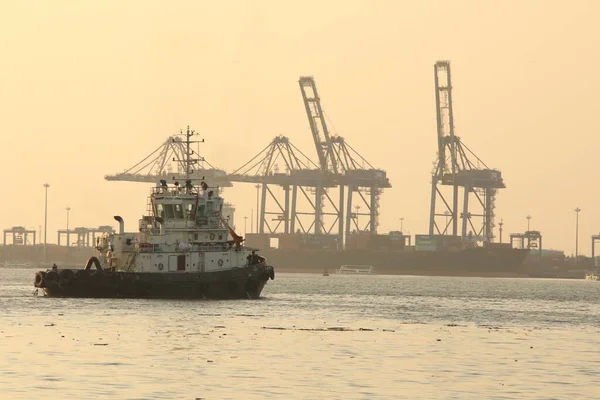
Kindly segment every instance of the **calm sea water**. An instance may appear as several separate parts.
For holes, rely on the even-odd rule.
[[[261,300],[221,301],[118,300],[56,299],[33,296],[33,269],[0,269],[0,399],[266,399],[527,399],[600,398],[600,283],[580,280],[500,279],[394,276],[360,276],[281,274],[267,284]]]

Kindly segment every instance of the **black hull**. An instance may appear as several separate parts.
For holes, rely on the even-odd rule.
[[[36,274],[35,287],[41,288],[48,297],[105,298],[160,298],[183,299],[258,299],[268,279],[274,279],[274,272],[273,267],[261,264],[224,271],[197,273],[151,273],[80,269],[61,269],[54,271],[41,271]]]
[[[373,265],[376,274],[421,275],[444,276],[523,276],[521,267],[529,250],[506,248],[495,248],[491,249],[479,247],[455,252],[451,251],[384,251],[350,250],[339,251],[331,250],[307,250],[275,249],[261,250],[262,255],[278,266],[278,272],[294,272],[321,273],[326,269],[330,271],[336,270],[342,265]]]

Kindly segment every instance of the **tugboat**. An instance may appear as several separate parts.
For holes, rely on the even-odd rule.
[[[190,178],[192,164],[199,160],[191,160],[190,137],[195,133],[188,128],[186,134],[186,178],[184,186],[175,181],[170,187],[164,179],[152,190],[149,200],[149,214],[140,218],[138,232],[125,233],[123,219],[119,216],[114,217],[119,223],[119,233],[105,234],[97,239],[95,245],[96,256],[90,258],[83,269],[63,269],[55,265],[49,270],[36,272],[34,285],[50,297],[138,298],[259,299],[262,290],[269,279],[274,279],[274,267],[267,265],[266,259],[257,254],[258,249],[249,248],[243,245],[244,238],[236,234],[223,217],[221,211],[225,200],[218,194],[218,187],[210,188],[204,180],[197,188]]]

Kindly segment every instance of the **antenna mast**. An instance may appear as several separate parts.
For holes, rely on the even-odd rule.
[[[194,131],[189,129],[191,128],[188,125],[186,133],[186,183],[190,178],[191,170],[191,151],[190,146],[191,142],[190,139],[192,135],[193,137]]]
[[[191,143],[204,143],[204,139],[195,141],[189,139],[193,136],[198,134],[188,126],[185,135],[185,160],[178,160],[174,157],[173,160],[174,161],[184,162],[185,166],[185,175],[186,183],[191,180],[190,176],[195,172],[192,168],[192,165],[204,161],[204,157],[193,158],[192,156],[196,153],[191,148]],[[180,135],[184,135],[184,131],[180,131]],[[177,139],[173,138],[173,143]]]

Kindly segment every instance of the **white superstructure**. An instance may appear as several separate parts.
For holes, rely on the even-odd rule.
[[[232,230],[234,208],[219,196],[218,188],[212,188],[202,181],[199,188],[193,184],[190,178],[193,174],[192,166],[199,160],[191,158],[194,153],[190,148],[190,138],[195,133],[188,128],[186,135],[186,145],[185,164],[187,169],[185,184],[181,186],[178,181],[170,185],[164,180],[160,180],[160,185],[152,190],[149,200],[149,214],[140,218],[137,232],[125,233],[122,217],[114,217],[120,224],[119,232],[105,235],[97,239],[96,248],[99,253],[99,261],[105,267],[124,271],[162,273],[210,272],[226,270],[257,264],[260,258],[252,250],[241,245],[243,239]]]
[[[124,233],[124,223],[120,217],[115,217],[120,223],[119,233],[108,234],[98,239],[97,248],[100,254],[100,262],[105,266],[119,270],[164,273],[207,272],[243,267],[251,260],[252,250],[241,246],[241,238],[234,233],[222,216],[224,200],[219,196],[216,188],[208,188],[205,183],[198,191],[188,179],[185,186],[174,185],[169,188],[164,180],[160,186],[154,189],[150,197],[151,214],[139,220],[138,233]],[[228,239],[231,233],[233,240]]]

